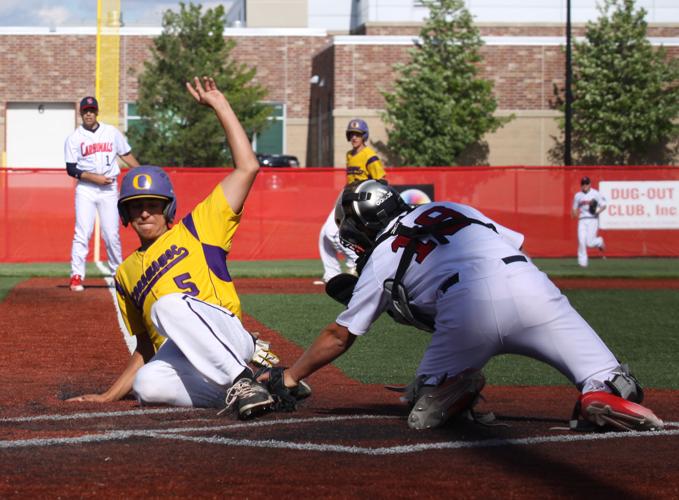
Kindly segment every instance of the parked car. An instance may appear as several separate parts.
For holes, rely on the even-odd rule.
[[[290,155],[268,154],[262,154],[258,153],[256,156],[259,162],[260,166],[265,167],[298,167],[300,166],[298,158],[295,156]]]

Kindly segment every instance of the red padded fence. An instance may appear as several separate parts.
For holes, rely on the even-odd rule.
[[[442,167],[438,168],[395,168],[386,170],[391,184],[433,184],[435,199],[457,201],[475,206],[492,218],[526,235],[525,250],[534,257],[574,256],[576,252],[576,221],[570,218],[570,207],[581,177],[588,174],[595,188],[602,181],[679,181],[679,167]],[[309,259],[318,258],[317,242],[319,231],[345,181],[343,169],[307,168],[303,169],[262,169],[247,202],[241,226],[236,236],[230,258],[240,260]],[[74,221],[74,181],[62,170],[36,169],[0,169],[0,262],[52,262],[69,260]],[[609,256],[679,256],[679,230],[651,229],[645,230],[603,230]],[[224,175],[224,169],[171,168],[167,170],[175,186],[178,199],[178,217],[182,216],[207,194]],[[124,256],[128,254],[139,244],[132,228],[121,228]]]

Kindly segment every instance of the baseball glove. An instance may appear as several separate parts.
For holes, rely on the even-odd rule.
[[[290,388],[286,387],[284,383],[283,373],[285,369],[284,367],[261,368],[255,375],[255,380],[261,380],[268,377],[268,379],[263,381],[269,391],[274,399],[274,410],[281,411],[291,412],[296,410],[296,406],[298,401],[311,395],[311,387],[305,382],[301,380],[296,387]]]
[[[595,199],[590,200],[589,209],[590,214],[595,215],[597,215],[598,203],[599,202]]]
[[[347,306],[351,298],[354,289],[358,280],[358,277],[348,273],[342,273],[335,276],[328,281],[325,288],[326,294],[338,302],[346,306]]]

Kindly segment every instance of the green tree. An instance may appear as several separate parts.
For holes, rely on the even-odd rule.
[[[405,64],[396,64],[395,69],[400,73],[395,82],[393,92],[383,92],[386,102],[386,110],[383,114],[383,119],[387,125],[388,149],[400,164],[428,166],[464,164],[477,164],[487,162],[487,146],[483,139],[484,135],[499,128],[512,118],[499,118],[494,116],[497,104],[493,94],[493,85],[491,81],[479,78],[477,64],[482,60],[479,51],[483,42],[469,12],[464,6],[464,0],[424,0],[423,4],[429,8],[430,14],[420,32],[420,40],[410,52],[410,61]]]
[[[621,165],[670,163],[676,152],[676,142],[679,135],[679,60],[668,58],[664,47],[654,49],[647,38],[646,10],[635,10],[635,0],[606,0],[599,8],[600,16],[596,21],[587,23],[585,41],[574,43],[573,58],[573,70],[572,137],[571,148],[573,163]],[[559,161],[563,158],[564,140],[562,136],[551,151],[552,160]],[[563,97],[557,103],[564,110]],[[564,120],[560,119],[560,128],[564,130]]]
[[[144,69],[139,78],[138,112],[142,119],[139,126],[129,129],[128,135],[141,162],[169,166],[217,166],[231,163],[231,156],[221,127],[210,109],[198,105],[185,89],[185,82],[196,76],[213,76],[219,88],[224,92],[247,132],[251,136],[265,128],[271,108],[261,102],[267,90],[252,82],[256,70],[232,61],[231,52],[236,44],[233,40],[225,41],[223,34],[225,19],[224,7],[220,5],[203,13],[201,5],[179,3],[179,13],[168,10],[163,15],[163,31],[153,42],[150,59],[144,63]]]

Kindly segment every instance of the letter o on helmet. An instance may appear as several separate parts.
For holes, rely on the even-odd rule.
[[[373,179],[351,183],[343,190],[337,201],[335,211],[335,220],[338,224],[340,240],[344,244],[360,254],[364,253],[372,247],[379,232],[387,226],[389,222],[409,208],[395,189]]]
[[[350,134],[354,132],[360,133],[362,137],[364,142],[367,142],[369,135],[369,131],[367,123],[361,119],[355,118],[349,121],[346,131],[346,136],[347,140],[350,140]]]
[[[144,198],[157,198],[166,200],[167,202],[163,211],[165,217],[168,223],[173,222],[176,212],[176,199],[173,187],[169,177],[160,167],[148,165],[132,168],[123,179],[117,205],[119,214],[124,227],[128,225],[130,221],[129,213],[126,204],[129,200]]]

